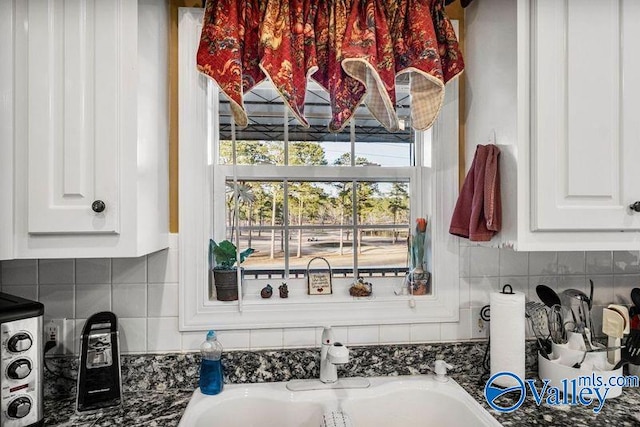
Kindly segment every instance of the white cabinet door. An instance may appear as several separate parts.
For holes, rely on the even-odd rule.
[[[640,39],[640,3],[636,0],[532,0],[531,41],[531,231],[640,230],[640,215],[628,207],[640,198],[640,78],[640,50],[637,43]]]
[[[28,189],[28,233],[119,233],[119,170],[118,155],[123,136],[120,104],[127,101],[121,97],[121,52],[123,43],[133,42],[122,39],[121,17],[123,13],[121,1],[66,0],[53,2],[29,1],[27,8],[28,37],[25,53],[28,59],[27,89],[28,93]],[[94,201],[103,201],[104,211],[94,212],[91,206]],[[98,202],[95,211],[101,211]]]
[[[5,1],[0,1],[0,50],[0,260],[12,258],[14,242],[13,229],[13,186],[14,182],[13,147],[13,70],[12,66],[13,62],[13,4]]]

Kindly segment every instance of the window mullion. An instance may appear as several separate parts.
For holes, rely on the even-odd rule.
[[[357,280],[358,274],[358,246],[359,242],[357,234],[358,230],[357,215],[357,182],[354,178],[352,182],[352,253],[353,251],[354,280]],[[350,132],[351,164],[352,168],[356,166],[355,145],[355,118],[352,118],[350,122]]]
[[[290,267],[289,254],[289,207],[288,203],[289,197],[289,192],[288,179],[283,179],[283,205],[284,227],[284,276],[285,280],[289,280],[289,271]],[[288,111],[286,107],[283,107],[284,145],[284,160],[283,162],[285,166],[289,166],[289,146]]]

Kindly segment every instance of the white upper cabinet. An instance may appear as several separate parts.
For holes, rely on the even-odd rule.
[[[503,230],[492,243],[501,245],[512,245],[519,250],[611,250],[640,249],[640,215],[629,207],[640,198],[640,169],[635,165],[640,157],[640,54],[636,41],[640,40],[640,2],[631,0],[489,0],[473,3],[467,10],[467,77],[471,94],[468,98],[466,132],[470,156],[476,143],[485,143],[494,133],[503,153],[501,162],[504,213]]]
[[[13,100],[14,200],[14,258],[87,257],[123,257],[138,256],[167,246],[168,220],[168,90],[167,86],[168,8],[164,2],[127,0],[99,1],[92,0],[38,1],[0,0],[3,9],[10,10],[13,16],[12,45]],[[5,21],[0,31],[7,31]]]
[[[640,1],[535,0],[532,4],[531,48],[533,54],[531,80],[532,229],[544,231],[563,230],[640,230],[640,215],[628,207],[640,198],[640,92]]]

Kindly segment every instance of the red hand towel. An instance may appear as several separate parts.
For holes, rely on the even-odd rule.
[[[501,228],[501,207],[499,161],[500,149],[494,145],[478,145],[471,167],[466,177],[453,214],[449,232],[454,235],[467,238],[472,241],[489,241]]]

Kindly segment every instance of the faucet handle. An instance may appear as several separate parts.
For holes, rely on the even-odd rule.
[[[325,326],[323,330],[321,341],[322,345],[332,345],[334,342],[334,335],[331,326]]]
[[[450,370],[454,368],[454,367],[443,360],[439,359],[434,362],[434,373],[437,375],[445,375],[447,374],[447,370]]]

